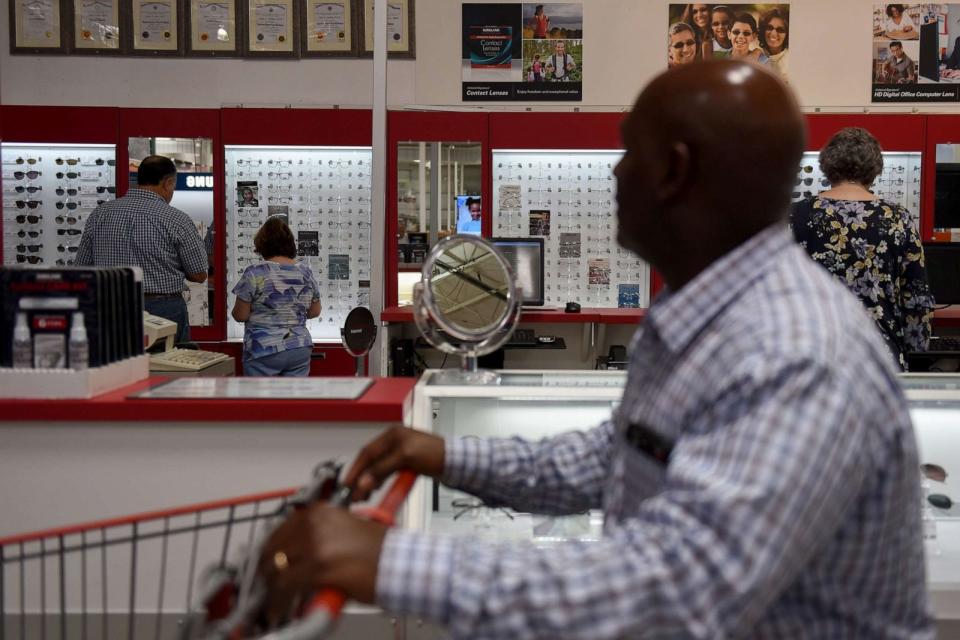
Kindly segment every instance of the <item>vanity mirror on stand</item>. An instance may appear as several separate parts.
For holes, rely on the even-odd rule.
[[[499,374],[478,370],[477,359],[503,346],[509,339],[520,317],[520,295],[510,265],[501,253],[490,243],[476,236],[454,235],[439,242],[428,255],[422,269],[422,280],[414,286],[414,319],[418,328],[428,342],[442,352],[461,356],[460,371],[446,371],[438,373],[450,384],[499,384]]]

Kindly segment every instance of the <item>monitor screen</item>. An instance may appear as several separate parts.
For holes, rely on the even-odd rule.
[[[960,304],[960,243],[924,243],[924,251],[928,281],[935,301],[937,305]]]
[[[940,63],[940,43],[938,22],[926,23],[920,27],[920,35],[919,74],[923,77],[934,82],[939,82],[940,78],[940,73],[939,69]]]
[[[490,238],[491,242],[498,248],[512,267],[515,275],[517,286],[521,288],[522,306],[542,306],[544,302],[544,238]]]
[[[936,166],[934,214],[934,227],[945,229],[960,228],[960,164],[954,163],[944,163],[938,162]]]
[[[456,195],[457,215],[457,234],[481,235],[481,200],[480,196],[472,195]]]

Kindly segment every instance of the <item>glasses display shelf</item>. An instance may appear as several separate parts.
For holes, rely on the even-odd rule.
[[[115,146],[99,144],[45,144],[3,143],[0,147],[0,165],[2,169],[2,187],[4,264],[67,266],[73,264],[85,223],[90,213],[99,205],[115,198]]]
[[[649,305],[649,266],[617,243],[614,168],[622,155],[622,151],[531,151],[493,150],[493,235],[499,237],[543,237],[545,247],[544,276],[545,305],[562,307],[566,302],[575,301],[585,306],[603,308],[644,308]]]
[[[254,237],[267,217],[277,215],[285,217],[296,240],[298,259],[309,265],[320,287],[322,311],[320,317],[306,322],[313,338],[319,341],[340,341],[339,331],[349,311],[358,306],[369,306],[371,250],[370,238],[371,152],[370,147],[302,147],[226,146],[225,151],[226,202],[227,310],[232,309],[235,297],[231,292],[247,267],[263,260],[255,251]],[[230,319],[228,323],[228,338],[243,337],[243,325]]]

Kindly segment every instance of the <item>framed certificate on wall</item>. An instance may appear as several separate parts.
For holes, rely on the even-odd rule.
[[[189,0],[189,9],[187,13],[189,38],[188,43],[188,54],[202,57],[217,56],[239,56],[240,25],[237,19],[237,3],[233,0]]]
[[[414,0],[387,0],[387,49],[390,57],[415,58],[415,11]],[[363,48],[362,53],[366,55],[372,55],[374,46],[373,30],[374,26],[374,0],[360,0],[363,4],[362,18]]]
[[[355,37],[357,30],[353,0],[305,0],[306,4],[301,25],[301,56],[306,57],[333,56],[350,56],[356,54]]]
[[[298,57],[299,47],[297,28],[299,20],[299,7],[301,3],[293,0],[247,0],[247,26],[244,55],[250,57]]]
[[[181,26],[182,14],[179,0],[132,0],[131,13],[131,53],[139,55],[182,55],[183,45],[181,35]]]
[[[73,19],[71,45],[74,53],[109,54],[117,54],[121,52],[121,22],[119,4],[119,0],[72,0]]]
[[[66,53],[66,26],[62,18],[62,10],[60,0],[9,0],[10,38],[11,53],[42,53],[59,54]]]

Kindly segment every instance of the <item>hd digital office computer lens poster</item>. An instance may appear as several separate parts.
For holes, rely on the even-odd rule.
[[[669,19],[666,37],[667,63],[670,67],[692,63],[698,60],[714,58],[739,58],[767,67],[789,83],[790,69],[790,4],[756,3],[736,4],[684,3],[669,5]]]
[[[486,4],[468,3],[462,5],[462,100],[467,101],[581,101],[583,72],[583,12],[581,3],[504,3]]]
[[[960,102],[960,4],[932,3],[908,4],[889,3],[873,5],[872,28],[872,102]]]

